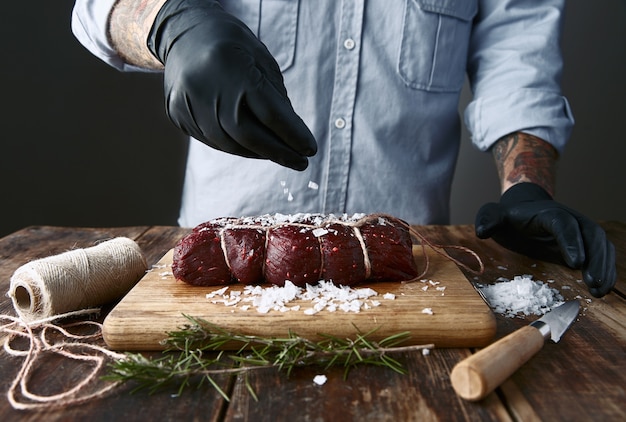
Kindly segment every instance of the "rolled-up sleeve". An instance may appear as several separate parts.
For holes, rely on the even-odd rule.
[[[76,0],[72,12],[71,27],[74,35],[80,43],[94,55],[111,66],[121,71],[134,71],[149,72],[149,70],[128,64],[117,53],[110,43],[107,33],[108,18],[116,0]]]
[[[465,122],[472,135],[472,141],[480,150],[487,150],[502,136],[517,131],[523,131],[539,137],[552,144],[558,151],[562,151],[570,135],[574,121],[567,99],[561,94],[560,83],[562,60],[559,46],[563,0],[547,0],[540,2],[520,0],[487,0],[482,2],[472,35],[468,60],[468,73],[474,97],[465,111]]]

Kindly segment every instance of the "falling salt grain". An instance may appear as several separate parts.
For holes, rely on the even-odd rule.
[[[428,356],[430,353],[430,349],[426,348],[422,349],[422,355],[424,356]]]
[[[434,315],[433,314],[432,308],[425,308],[423,309],[422,309],[421,313],[430,315]]]
[[[319,185],[316,183],[312,181],[309,181],[308,184],[308,188],[310,189],[317,190],[319,189]]]
[[[327,380],[327,377],[324,375],[316,375],[313,380],[314,383],[321,386],[325,384]]]

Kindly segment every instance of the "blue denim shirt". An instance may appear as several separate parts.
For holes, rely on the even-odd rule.
[[[458,110],[460,92],[467,75],[474,97],[465,111],[465,121],[475,147],[487,151],[498,138],[515,131],[525,131],[546,140],[562,151],[574,122],[567,101],[560,93],[559,80],[562,64],[559,47],[562,0],[329,0],[224,0],[224,7],[245,22],[264,42],[281,67],[291,102],[318,140],[318,152],[303,173],[284,168],[268,161],[247,159],[222,153],[192,139],[190,144],[179,224],[190,227],[213,217],[302,212],[347,213],[387,212],[416,224],[448,223],[450,190],[459,147],[461,125]],[[73,31],[82,44],[107,63],[123,71],[142,70],[124,63],[107,42],[105,21],[114,0],[76,0],[73,16]]]

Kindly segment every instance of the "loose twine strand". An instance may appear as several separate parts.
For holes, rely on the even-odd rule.
[[[8,355],[25,358],[22,365],[7,391],[7,398],[12,407],[19,410],[27,410],[47,408],[56,408],[83,403],[96,398],[101,398],[118,386],[120,382],[109,382],[102,386],[92,387],[99,379],[98,374],[106,362],[111,359],[125,359],[126,355],[116,353],[96,344],[85,341],[95,341],[102,338],[102,325],[94,321],[81,321],[68,324],[64,327],[54,324],[56,320],[99,313],[100,309],[92,308],[67,313],[27,322],[22,319],[7,315],[0,315],[3,324],[0,328],[0,335],[7,335],[3,343],[4,350]],[[74,360],[90,364],[91,368],[77,384],[66,390],[56,394],[44,395],[33,393],[29,386],[33,375],[45,353],[52,353]],[[95,327],[95,332],[82,335],[72,333],[65,328],[79,328],[82,327]],[[19,348],[14,345],[17,338],[25,338],[28,342],[27,348]],[[61,335],[61,340],[52,343],[49,338],[55,332]]]
[[[107,359],[123,359],[124,355],[111,351],[93,342],[102,339],[102,325],[94,321],[81,321],[67,324],[64,328],[54,323],[65,318],[89,315],[99,312],[99,306],[109,303],[124,296],[147,271],[147,263],[138,245],[130,238],[118,237],[89,248],[72,250],[56,255],[28,262],[17,269],[12,276],[8,293],[18,317],[0,314],[0,337],[4,337],[3,348],[8,355],[25,358],[7,393],[8,402],[16,409],[55,408],[84,402],[104,395],[118,384],[92,387]],[[52,353],[93,367],[76,385],[59,393],[45,396],[31,392],[29,385],[35,371],[40,368],[43,356]],[[95,327],[95,333],[84,335],[73,334],[66,328],[84,328]],[[15,347],[19,338],[28,340],[28,348]],[[52,342],[48,339],[55,334],[60,340]]]

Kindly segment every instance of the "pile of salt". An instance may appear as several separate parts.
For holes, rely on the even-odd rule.
[[[532,276],[525,275],[523,276],[515,276],[513,280],[499,279],[501,281],[492,285],[479,285],[480,290],[492,309],[496,312],[511,318],[522,315],[542,315],[554,308],[563,304],[563,298],[559,292],[541,281],[536,281],[532,280]]]

